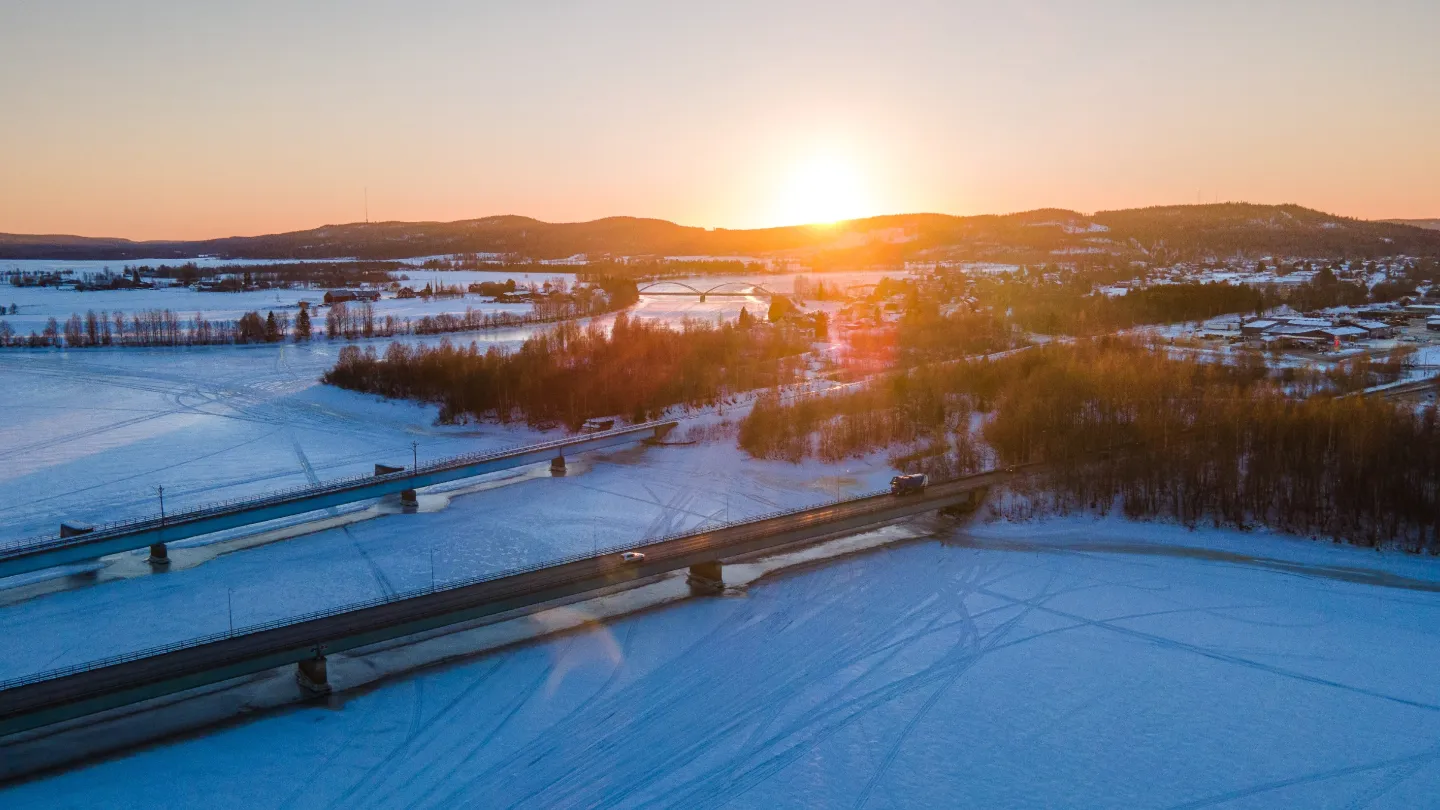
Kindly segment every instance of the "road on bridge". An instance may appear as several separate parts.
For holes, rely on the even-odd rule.
[[[104,526],[84,534],[33,538],[0,545],[0,578],[48,568],[67,563],[128,551],[384,496],[414,489],[551,460],[558,457],[660,438],[679,423],[673,421],[647,423],[498,451],[445,458],[410,470],[338,480],[253,498],[241,499],[164,516]]]

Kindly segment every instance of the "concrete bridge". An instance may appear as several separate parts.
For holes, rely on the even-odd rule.
[[[411,469],[377,464],[374,475],[338,480],[247,499],[240,499],[173,514],[95,527],[63,523],[58,534],[0,544],[0,578],[107,555],[150,547],[152,564],[168,564],[166,543],[398,493],[414,501],[414,489],[546,461],[563,470],[565,456],[663,437],[679,423],[664,420],[510,449],[447,458]]]
[[[287,665],[295,665],[298,684],[314,693],[327,691],[325,656],[463,622],[487,617],[687,568],[693,588],[704,591],[723,587],[723,559],[855,531],[929,511],[952,509],[967,511],[977,507],[988,488],[1021,473],[1012,468],[931,485],[925,492],[907,495],[874,494],[814,507],[774,513],[720,527],[683,533],[643,544],[579,555],[522,570],[450,583],[327,611],[219,634],[0,683],[0,737]],[[643,551],[644,560],[633,563],[621,560],[621,551]]]

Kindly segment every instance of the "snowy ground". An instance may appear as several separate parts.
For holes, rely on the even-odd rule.
[[[6,808],[69,806],[364,807],[398,806],[569,807],[1428,807],[1440,785],[1440,690],[1432,676],[1440,657],[1440,577],[1428,561],[1287,539],[1067,518],[1043,523],[984,526],[763,580],[739,596],[698,599],[390,682],[331,704],[283,712],[0,792]],[[1391,578],[1388,586],[1355,582],[1354,570]],[[1250,558],[1207,559],[1203,553],[1238,549]]]

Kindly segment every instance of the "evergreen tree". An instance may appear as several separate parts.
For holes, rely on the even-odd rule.
[[[294,338],[296,342],[309,341],[312,335],[311,319],[308,313],[308,308],[302,308],[299,312],[296,319]]]

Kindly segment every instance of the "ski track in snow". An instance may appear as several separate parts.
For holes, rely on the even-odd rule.
[[[1431,674],[1440,658],[1440,596],[1339,580],[1318,581],[1200,558],[998,549],[921,540],[762,580],[740,595],[693,600],[387,682],[335,704],[283,712],[0,791],[7,809],[65,804],[182,807],[201,798],[216,807],[578,807],[1411,807],[1428,805],[1440,783],[1440,708]],[[1204,541],[1205,533],[1149,526],[1159,539]],[[1361,551],[1321,548],[1331,562],[1366,559]],[[166,781],[123,777],[164,768]],[[1277,553],[1287,541],[1250,538]],[[1045,534],[1041,523],[1013,531]]]

